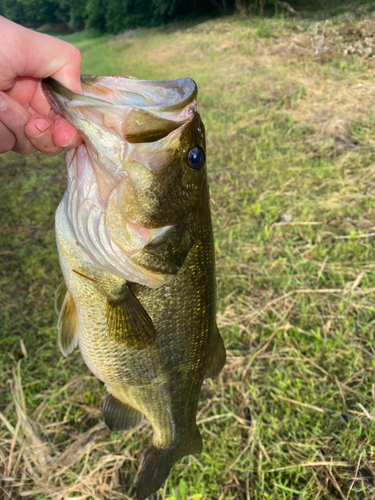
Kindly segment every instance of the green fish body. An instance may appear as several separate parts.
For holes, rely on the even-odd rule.
[[[64,279],[56,293],[60,350],[66,356],[78,345],[87,366],[106,386],[102,417],[110,430],[116,431],[134,428],[145,415],[153,428],[153,439],[145,454],[136,485],[136,498],[145,499],[163,484],[175,462],[184,456],[201,452],[202,442],[196,423],[197,402],[204,377],[217,376],[225,362],[225,349],[216,325],[216,295],[214,249],[205,161],[205,144],[204,127],[196,110],[196,85],[192,80],[148,81],[130,78],[83,75],[82,79],[83,95],[75,94],[51,79],[45,80],[44,86],[54,107],[77,128],[85,143],[76,150],[67,154],[68,187],[56,214],[56,231],[60,262]]]

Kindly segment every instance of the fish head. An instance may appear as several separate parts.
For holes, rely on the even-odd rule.
[[[76,94],[51,78],[45,79],[43,85],[53,109],[66,118],[76,129],[84,141],[87,152],[87,161],[91,162],[98,188],[100,200],[105,206],[115,190],[120,214],[130,222],[148,228],[156,228],[177,223],[197,208],[206,188],[205,161],[205,141],[204,126],[196,109],[197,86],[193,80],[186,78],[169,81],[153,81],[122,77],[101,77],[93,75],[81,75],[83,95]]]
[[[102,77],[91,75],[82,75],[83,95],[76,94],[49,77],[42,83],[53,109],[67,119],[77,130],[85,143],[76,150],[67,153],[68,185],[65,198],[70,225],[74,233],[73,237],[89,261],[119,277],[155,288],[171,280],[194,241],[192,220],[196,229],[203,217],[210,218],[208,204],[209,199],[205,165],[205,136],[203,124],[197,110],[197,86],[193,80],[186,78],[169,81],[152,81],[121,77]],[[146,261],[142,253],[145,249],[153,253],[152,264]],[[166,263],[170,256],[173,264]]]

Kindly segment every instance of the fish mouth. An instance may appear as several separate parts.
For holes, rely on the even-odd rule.
[[[42,80],[42,87],[53,110],[59,114],[63,114],[64,106],[65,101],[75,101],[87,106],[93,105],[93,99],[82,94],[75,93],[57,81],[50,77]],[[103,105],[109,104],[104,101],[101,101]]]
[[[44,79],[42,83],[44,91],[53,110],[67,119],[78,131],[83,140],[96,151],[100,147],[102,151],[111,143],[114,148],[119,149],[121,141],[130,144],[153,142],[157,141],[180,129],[186,123],[192,120],[196,111],[197,85],[191,78],[161,81],[155,80],[140,80],[130,77],[105,77],[93,75],[81,75],[83,94],[78,94],[73,92],[60,83],[51,78]],[[117,137],[117,146],[113,143]]]
[[[130,77],[102,77],[94,75],[82,74],[81,79],[83,94],[77,94],[52,78],[47,78],[42,81],[42,85],[53,110],[63,115],[66,107],[99,107],[103,108],[114,107],[134,107],[141,108],[155,112],[172,112],[183,108],[195,101],[197,94],[197,87],[195,82],[189,78],[162,81],[154,80],[140,80]]]

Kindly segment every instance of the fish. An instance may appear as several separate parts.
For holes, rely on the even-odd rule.
[[[84,142],[76,149],[67,153],[67,188],[56,214],[55,230],[60,263],[64,279],[55,294],[59,346],[62,354],[67,357],[78,345],[87,367],[106,387],[102,411],[104,422],[111,431],[122,431],[137,427],[145,416],[152,426],[153,436],[138,470],[134,497],[143,500],[158,490],[168,477],[172,466],[184,456],[202,452],[202,441],[196,422],[197,405],[204,378],[217,376],[225,364],[226,352],[216,321],[216,286],[214,246],[206,165],[205,129],[197,109],[197,85],[192,79],[184,78],[168,81],[144,80],[131,77],[109,77],[81,75],[83,94],[76,94],[51,78],[43,80],[43,87],[53,109],[66,118],[77,130]]]

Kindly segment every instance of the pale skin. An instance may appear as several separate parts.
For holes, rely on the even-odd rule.
[[[49,156],[57,155],[65,148],[75,148],[82,142],[76,131],[67,121],[52,110],[42,89],[41,82],[43,78],[52,77],[76,93],[82,93],[80,79],[81,56],[78,50],[74,46],[55,38],[29,30],[0,16],[0,154],[11,150],[23,154],[31,153],[38,150]]]

